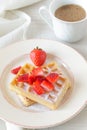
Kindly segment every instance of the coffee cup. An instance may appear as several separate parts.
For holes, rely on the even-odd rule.
[[[55,11],[59,8],[63,6],[71,4],[80,6],[81,7],[85,10],[85,13],[87,13],[87,2],[86,0],[82,1],[84,0],[54,0],[50,3],[49,8],[48,10],[46,6],[44,6],[40,7],[39,11],[40,15],[42,18],[53,30],[58,39],[62,40],[63,41],[70,42],[70,43],[79,41],[80,40],[85,37],[86,31],[87,21],[87,17],[86,15],[83,19],[79,20],[72,22],[74,21],[68,21],[62,20],[56,17],[55,15]]]

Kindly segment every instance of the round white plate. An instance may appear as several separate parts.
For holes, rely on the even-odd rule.
[[[0,51],[0,96],[0,118],[7,121],[25,128],[43,128],[50,127],[52,126],[61,124],[67,121],[76,115],[85,107],[87,100],[87,63],[84,58],[73,49],[61,43],[54,41],[47,40],[33,39],[34,40],[30,40],[17,43],[9,46],[5,48]],[[36,47],[37,46],[44,49],[46,52],[62,59],[66,66],[67,64],[68,66],[72,72],[74,77],[74,85],[73,90],[67,101],[63,104],[56,110],[50,111],[52,110],[48,110],[35,112],[18,108],[19,107],[15,107],[17,104],[14,106],[12,103],[13,99],[12,99],[11,102],[11,104],[8,100],[10,99],[11,95],[7,89],[6,89],[8,85],[9,88],[9,83],[7,82],[10,76],[11,76],[9,72],[11,67],[15,66],[20,63],[23,63],[21,57],[20,59],[21,55],[24,61],[23,55],[30,53],[31,50]],[[15,62],[14,58],[15,60],[16,58],[16,64]],[[5,93],[10,95],[5,95]],[[12,98],[13,98],[13,95],[12,94]],[[2,90],[3,87],[3,92]],[[4,73],[3,71],[4,69]]]

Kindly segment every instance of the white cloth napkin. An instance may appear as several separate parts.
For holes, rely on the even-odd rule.
[[[39,1],[42,1],[40,0],[0,0],[0,10],[9,10],[16,9],[26,6],[30,5]]]
[[[31,24],[31,20],[30,16],[23,12],[17,10],[13,10],[13,9],[17,9],[21,7],[23,7],[27,5],[30,5],[39,1],[42,1],[40,0],[0,0],[0,48],[4,47],[9,44],[11,44],[18,41],[27,39],[27,31],[29,28],[30,22]]]
[[[30,22],[31,24],[31,20],[30,16],[29,16],[25,13],[20,11],[14,10],[16,11],[6,11],[1,13],[0,16],[0,47],[3,47],[11,43],[17,42],[18,41],[23,40],[27,38],[27,31],[29,28]]]

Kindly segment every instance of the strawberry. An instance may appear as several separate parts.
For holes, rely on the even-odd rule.
[[[14,68],[11,70],[12,75],[13,74],[17,74],[21,68],[21,66],[18,67]]]
[[[42,87],[47,91],[48,91],[48,92],[53,90],[54,88],[53,84],[50,82],[46,80],[43,80],[41,84]]]
[[[17,79],[18,82],[28,82],[29,74],[27,73],[25,74],[19,75],[19,77]]]
[[[37,67],[39,68],[34,68],[32,71],[32,75],[36,76],[41,75],[43,75],[43,71],[41,67]]]
[[[30,53],[30,57],[32,61],[36,66],[40,66],[43,65],[44,61],[45,63],[46,57],[46,52],[43,50],[37,47],[37,48],[32,50]]]
[[[31,86],[35,80],[35,77],[33,75],[29,75],[28,77],[28,81],[27,81]]]
[[[38,81],[35,81],[33,84],[33,90],[39,95],[46,93],[45,92],[45,90],[43,89]]]
[[[30,84],[31,86],[35,80],[35,77],[32,75],[30,75],[27,73],[25,74],[20,75],[17,79],[18,82],[25,82]]]
[[[40,75],[41,76],[36,76],[35,79],[37,81],[41,84],[44,79],[45,81],[45,77]]]
[[[60,76],[56,73],[50,73],[51,74],[47,75],[46,79],[50,82],[53,83],[57,81],[59,77]]]

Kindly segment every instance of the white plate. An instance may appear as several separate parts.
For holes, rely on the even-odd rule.
[[[87,75],[87,64],[84,58],[73,49],[61,43],[55,41],[34,39],[33,40],[25,41],[14,44],[9,46],[5,48],[0,51],[0,75],[3,75],[1,76],[0,85],[0,115],[1,119],[7,120],[8,121],[14,124],[19,125],[23,127],[30,128],[43,128],[50,127],[52,126],[61,124],[67,121],[76,115],[85,107],[87,100]],[[23,107],[18,108],[21,105],[17,104],[14,106],[15,103],[12,104],[13,98],[14,96],[12,95],[11,94],[7,88],[9,87],[9,77],[11,76],[9,72],[12,67],[17,65],[18,64],[22,64],[24,59],[24,55],[27,53],[28,54],[34,47],[38,46],[42,48],[47,52],[55,56],[56,57],[60,57],[63,61],[65,69],[66,68],[68,67],[65,65],[69,65],[68,66],[72,72],[74,77],[74,85],[73,90],[67,101],[59,107],[59,109],[53,111],[49,110],[34,112],[32,111],[21,109]],[[11,104],[9,100],[11,97],[12,96],[11,102]],[[4,69],[4,73],[2,73],[3,71]],[[17,105],[18,107],[14,107]],[[5,93],[6,95],[6,96],[4,95]],[[3,85],[2,83],[3,81]]]

